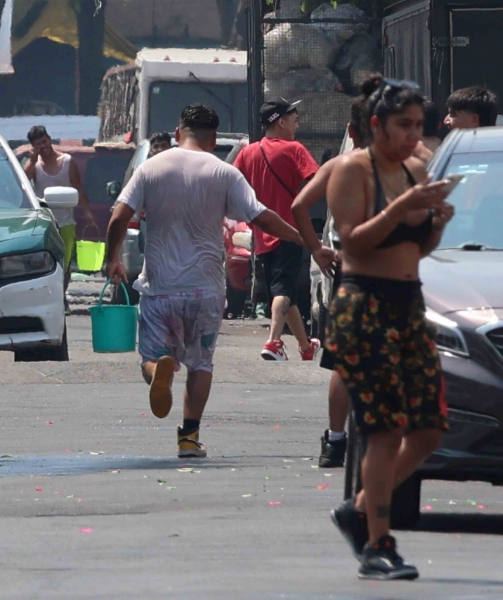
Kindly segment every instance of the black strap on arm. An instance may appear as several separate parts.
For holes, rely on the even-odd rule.
[[[267,157],[261,142],[260,141],[259,146],[261,151],[264,159],[269,169],[273,175],[282,186],[289,194],[292,198],[295,198],[296,196],[284,182],[272,167]]]

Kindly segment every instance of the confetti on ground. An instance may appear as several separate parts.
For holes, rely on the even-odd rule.
[[[0,456],[0,458],[12,458],[12,456],[7,454]]]
[[[252,496],[251,494],[246,494],[241,496],[244,498],[248,498]]]
[[[317,488],[319,490],[325,490],[329,485],[329,483],[323,483],[325,484],[318,485]]]
[[[38,492],[41,492],[42,490],[42,488],[41,487],[37,487],[34,489]]]
[[[476,506],[477,504],[478,503],[472,500],[467,500],[467,502],[469,505]]]
[[[121,472],[121,470],[114,470],[113,469],[112,474],[116,474]]]
[[[311,468],[316,469],[320,468],[317,466],[319,465],[311,465]]]
[[[270,506],[276,506],[281,505],[281,502],[279,501],[269,501],[268,504]]]
[[[450,500],[449,503],[449,505],[457,505],[457,502],[453,501],[454,500]]]
[[[46,421],[46,425],[52,425],[55,423],[52,421]]]
[[[264,478],[265,480],[269,480],[270,478],[267,474]]]
[[[140,415],[142,416],[146,416],[146,412],[141,412]]]
[[[67,499],[73,499],[74,497],[74,495],[70,495],[65,497]]]
[[[311,461],[314,459],[311,457],[305,457],[307,458],[302,458],[303,461]]]
[[[333,474],[329,474],[325,473],[324,476],[327,477],[331,477],[332,475]]]
[[[91,450],[90,455],[94,455],[95,456],[104,454],[104,452],[102,451],[94,452],[96,451],[92,451]]]
[[[157,481],[160,486],[164,486],[167,482],[165,480],[159,479]]]
[[[480,504],[476,506],[478,507],[476,508],[480,509],[484,509],[485,507],[484,505]]]
[[[290,459],[283,459],[283,462],[286,463],[294,463],[294,461]]]
[[[80,533],[88,534],[93,532],[93,529],[91,528],[82,528],[81,530],[80,528]]]
[[[177,488],[174,486],[166,486],[165,489],[169,490],[173,490]]]
[[[281,428],[280,425],[275,425],[275,429],[278,430]]]
[[[178,469],[177,468],[178,472],[186,473],[190,473],[195,472],[193,467],[185,467],[187,468],[182,468]]]
[[[427,505],[423,507],[423,510],[429,511],[433,510],[433,507],[431,505]]]
[[[83,501],[83,499],[82,498],[78,498],[77,502],[80,503],[84,502]]]

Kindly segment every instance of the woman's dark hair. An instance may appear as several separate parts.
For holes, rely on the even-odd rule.
[[[183,128],[187,128],[196,131],[216,131],[219,126],[219,118],[214,109],[207,105],[199,104],[193,104],[188,106],[182,111],[180,119],[180,124]]]
[[[365,126],[365,122],[366,105],[369,98],[382,84],[382,75],[377,73],[372,75],[362,83],[360,90],[361,94],[352,101],[350,112],[350,121],[349,125],[361,141],[363,143],[368,135],[367,127]]]
[[[437,105],[430,101],[425,102],[424,116],[425,115],[423,131],[423,135],[426,137],[434,137],[438,135],[438,131],[441,124],[441,117],[440,112]]]
[[[426,102],[424,97],[411,81],[409,85],[405,82],[396,82],[382,77],[380,87],[372,93],[369,98],[367,104],[367,124],[370,125],[370,120],[372,116],[377,116],[384,126],[389,116],[399,114],[410,106],[419,106],[424,110]]]

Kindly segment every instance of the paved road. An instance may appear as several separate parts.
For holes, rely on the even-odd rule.
[[[258,354],[265,332],[259,323],[225,323],[217,354],[216,380],[202,434],[210,458],[200,461],[181,461],[175,458],[175,427],[180,421],[181,375],[175,385],[176,404],[168,419],[162,422],[149,415],[145,385],[140,380],[136,355],[97,356],[91,352],[88,317],[69,317],[71,363],[13,364],[11,354],[0,354],[0,400],[3,415],[0,454],[0,529],[0,598],[12,600],[79,599],[135,600],[199,598],[203,600],[372,600],[497,600],[503,598],[501,567],[503,523],[503,497],[501,489],[478,483],[425,482],[423,490],[424,517],[417,531],[396,532],[404,555],[418,565],[423,578],[413,583],[358,582],[355,563],[327,515],[342,496],[342,470],[317,470],[318,439],[326,423],[326,374],[314,364],[302,364],[295,354],[293,341],[287,340],[292,360],[284,364],[261,363]]]

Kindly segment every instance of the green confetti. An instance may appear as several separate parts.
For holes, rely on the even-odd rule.
[[[265,480],[269,480],[270,479],[269,476],[266,475],[264,478]]]
[[[159,479],[157,481],[160,486],[164,486],[167,482],[165,480]]]
[[[473,506],[476,506],[477,504],[478,503],[472,500],[467,500],[467,503]]]
[[[12,456],[7,454],[3,454],[5,455],[0,456],[0,458],[12,458]]]
[[[66,496],[66,499],[70,499],[74,498],[74,495],[73,495]]]

